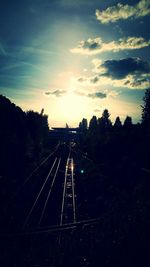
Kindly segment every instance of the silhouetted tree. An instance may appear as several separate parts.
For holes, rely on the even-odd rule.
[[[145,93],[145,95],[143,99],[144,103],[144,105],[142,107],[142,124],[147,127],[150,127],[150,89],[147,89]]]
[[[44,115],[44,109],[43,107],[40,114],[43,115]]]
[[[6,178],[6,181],[10,182],[10,185],[14,179],[14,182],[23,174],[25,165],[26,138],[27,134],[26,123],[26,116],[24,112],[18,107],[14,104],[10,102],[10,100],[5,97],[1,95],[0,98],[0,174],[1,176]]]
[[[27,125],[32,141],[33,149],[33,157],[37,157],[38,158],[43,151],[48,137],[49,132],[48,121],[48,117],[47,115],[43,115],[43,111],[42,113],[35,112],[31,110],[26,113]]]
[[[79,123],[79,128],[82,129],[82,122]]]
[[[117,116],[114,124],[114,128],[119,129],[122,127],[122,124],[119,116]]]
[[[104,131],[110,129],[112,125],[110,118],[109,120],[110,115],[107,109],[105,109],[102,114],[102,117],[98,119],[98,123],[99,129],[100,131]]]
[[[97,130],[97,117],[95,116],[93,116],[90,121],[89,124],[89,130],[90,132],[94,132],[94,134]]]
[[[88,126],[88,124],[87,119],[83,118],[82,120],[83,121],[79,123],[79,127],[81,131],[86,131]]]
[[[132,125],[133,125],[132,122],[132,118],[129,116],[128,116],[125,118],[124,125],[123,125],[125,129],[131,129]]]

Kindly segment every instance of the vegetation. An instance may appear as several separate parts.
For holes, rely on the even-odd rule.
[[[53,266],[82,266],[84,267],[89,266],[93,267],[100,266],[149,266],[149,252],[150,198],[150,159],[149,155],[150,147],[150,90],[147,90],[143,99],[142,116],[141,123],[133,124],[131,116],[127,116],[122,124],[118,115],[114,123],[111,122],[109,110],[105,109],[100,118],[93,116],[88,124],[85,118],[79,123],[79,140],[76,146],[79,152],[76,156],[78,159],[78,166],[82,168],[84,172],[78,174],[78,182],[81,190],[79,199],[80,203],[79,208],[81,216],[81,220],[86,218],[101,218],[93,225],[88,224],[83,227],[79,225],[76,230],[66,231],[62,237],[64,247],[55,247],[55,242],[58,238],[58,234],[37,237],[33,238],[25,237],[21,244],[27,258],[22,266],[51,266],[51,258],[44,262],[45,248],[45,244],[49,243],[51,238],[52,247],[47,249],[53,251]],[[0,206],[1,214],[5,213],[2,202],[16,186],[30,171],[39,161],[42,156],[53,143],[49,138],[48,117],[44,113],[44,109],[39,113],[32,111],[24,112],[18,107],[13,104],[4,96],[0,96],[0,174],[1,178],[0,197]],[[32,251],[29,251],[28,244],[32,246]],[[81,154],[83,158],[79,160]]]
[[[150,127],[150,89],[148,89],[147,91],[146,89],[145,95],[143,101],[144,99],[144,105],[142,107],[142,123],[146,129],[147,128],[149,131]]]
[[[95,226],[93,232],[97,241],[94,242],[94,255],[91,261],[91,266],[123,266],[145,266],[150,263],[148,254],[149,242],[149,237],[150,213],[150,159],[149,155],[150,147],[150,94],[150,90],[147,90],[144,99],[144,104],[142,110],[142,122],[134,125],[130,116],[127,116],[123,124],[122,124],[119,117],[117,117],[113,126],[110,120],[110,115],[107,109],[104,111],[101,118],[94,117],[90,120],[88,132],[80,137],[80,145],[84,151],[85,155],[89,155],[90,163],[85,160],[82,163],[86,171],[83,177],[86,197],[87,201],[89,217],[101,217],[101,222]],[[100,251],[103,251],[100,256]],[[88,251],[87,255],[91,254]]]
[[[0,98],[0,125],[1,123],[0,132],[0,174],[1,180],[0,196],[5,195],[6,199],[18,184],[20,184],[33,168],[36,166],[40,159],[46,151],[49,140],[48,138],[49,134],[49,130],[47,118],[47,115],[44,115],[43,112],[39,113],[33,111],[23,112],[20,108],[13,104],[5,97],[1,95]]]

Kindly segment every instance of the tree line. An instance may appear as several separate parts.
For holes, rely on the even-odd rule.
[[[93,218],[97,217],[101,217],[101,222],[93,227],[88,233],[88,240],[94,235],[93,247],[91,259],[89,256],[91,251],[87,249],[87,257],[90,263],[89,266],[140,266],[149,264],[149,247],[150,203],[150,159],[149,155],[150,147],[150,88],[145,93],[142,107],[141,122],[136,124],[132,124],[132,118],[128,116],[122,125],[118,116],[112,126],[109,113],[107,109],[102,113],[102,118],[91,117],[88,128],[87,119],[83,119],[79,126],[80,130],[80,135],[79,146],[84,152],[82,163],[82,167],[84,170],[84,174],[82,174],[82,180],[86,202],[82,207],[83,211],[88,207],[88,216]]]
[[[14,104],[8,99],[4,96],[0,95],[0,153],[0,180],[1,184],[5,184],[4,188],[8,189],[13,190],[16,184],[21,182],[36,165],[40,160],[43,155],[47,150],[49,146],[49,135],[48,116],[44,114],[43,108],[40,113],[36,112],[32,110],[25,112],[20,108]]]
[[[99,118],[98,118],[95,116],[92,117],[89,123],[89,127],[88,128],[88,123],[87,119],[83,118],[81,122],[79,124],[79,129],[82,131],[89,129],[89,131],[94,132],[100,131],[99,132],[99,133],[103,132],[103,131],[111,129],[113,127],[117,129],[119,129],[123,126],[126,128],[131,127],[133,123],[132,122],[132,117],[128,116],[127,115],[124,121],[123,125],[122,124],[122,123],[119,116],[117,116],[113,126],[110,118],[110,114],[107,108],[103,112],[101,117]]]
[[[107,108],[103,112],[101,117],[99,118],[98,118],[95,116],[93,116],[89,122],[89,128],[87,119],[83,118],[81,122],[79,124],[79,129],[82,131],[80,132],[88,130],[91,132],[95,132],[99,131],[99,133],[104,131],[109,130],[113,127],[115,128],[113,129],[119,129],[123,126],[126,129],[128,129],[132,127],[133,125],[131,116],[126,116],[126,117],[123,124],[122,123],[119,116],[116,117],[114,124],[113,125],[110,118],[110,114]],[[142,112],[141,117],[141,123],[139,123],[137,124],[142,126],[141,127],[148,130],[150,127],[150,89],[147,89],[143,98]]]
[[[138,153],[138,157],[136,160],[136,162],[141,160],[141,166],[143,163],[146,168],[149,164],[148,159],[148,153],[150,138],[150,93],[150,89],[146,89],[145,96],[144,95],[142,108],[141,121],[136,124],[133,124],[131,115],[126,117],[123,124],[122,123],[119,116],[116,117],[114,124],[112,124],[109,111],[106,108],[103,112],[100,118],[93,116],[89,122],[89,127],[88,124],[87,119],[83,118],[79,124],[80,134],[80,145],[84,151],[89,153],[96,161],[100,161],[104,157],[106,157],[106,161],[110,158],[110,164],[114,159],[114,153],[116,158],[121,156],[125,157],[126,154],[130,158],[133,153],[136,158]],[[132,153],[127,154],[132,150]]]

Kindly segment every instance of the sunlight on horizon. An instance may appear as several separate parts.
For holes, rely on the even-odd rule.
[[[58,104],[59,110],[62,120],[70,121],[70,120],[74,121],[81,120],[81,117],[85,117],[85,114],[87,114],[89,109],[88,101],[87,101],[86,97],[76,95],[75,93],[71,92],[66,95],[58,99]]]

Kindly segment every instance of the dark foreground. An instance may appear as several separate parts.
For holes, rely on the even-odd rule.
[[[67,136],[60,140],[59,136],[53,139],[49,134],[48,119],[43,110],[39,113],[32,111],[25,113],[4,97],[0,95],[0,121],[1,125],[0,132],[0,266],[9,267],[50,267],[85,266],[96,267],[100,266],[119,267],[150,266],[149,246],[150,234],[150,160],[149,156],[150,146],[150,100],[150,93],[147,92],[148,96],[143,113],[143,120],[141,124],[133,125],[131,118],[127,117],[123,126],[118,116],[114,125],[110,122],[108,110],[104,111],[102,117],[98,119],[93,115],[88,128],[85,118],[80,124],[78,136]]]
[[[75,143],[69,144],[60,144],[42,165],[30,176],[25,181],[25,183],[20,185],[7,203],[5,215],[1,221],[1,242],[0,253],[1,266],[35,267],[59,266],[148,266],[149,260],[149,203],[148,199],[149,195],[150,175],[148,172],[142,170],[135,173],[136,177],[136,182],[128,187],[124,185],[122,187],[109,180],[104,174],[104,169],[99,165],[90,160],[86,155],[80,151]],[[68,202],[64,203],[63,218],[61,223],[61,216],[66,167],[68,157],[72,158],[74,162],[74,167],[73,171],[75,196],[75,219],[72,213],[73,205]],[[43,216],[41,222],[40,220],[46,199],[54,177],[56,172],[58,168],[55,182]],[[40,195],[39,194],[49,171],[54,162],[56,163],[49,179]],[[131,174],[136,170],[131,169]]]

